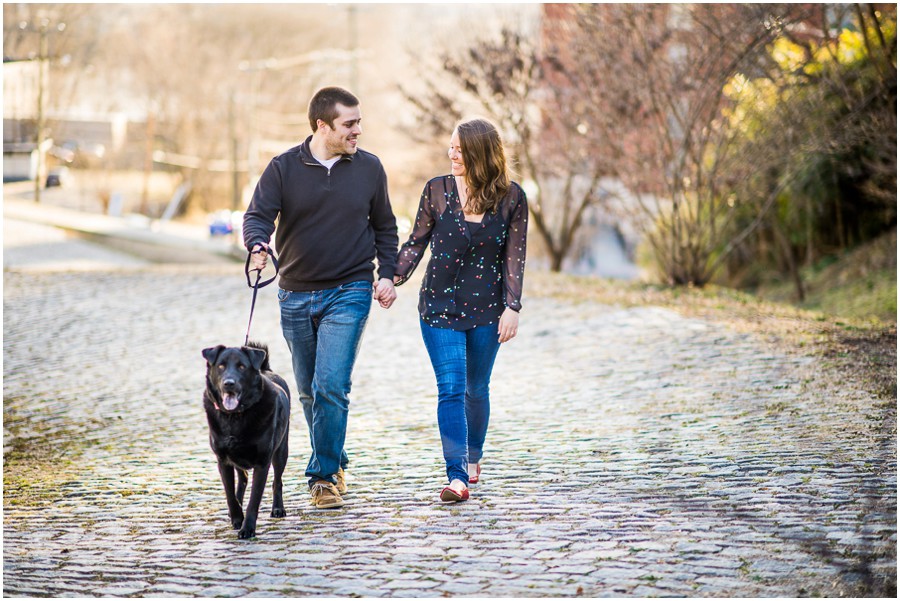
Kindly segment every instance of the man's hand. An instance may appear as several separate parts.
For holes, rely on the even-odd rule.
[[[383,278],[374,283],[374,299],[378,301],[382,308],[388,309],[397,298],[397,294],[391,279]]]
[[[509,341],[517,335],[519,317],[519,313],[509,308],[506,308],[500,318],[498,330],[499,342],[502,343]]]
[[[263,271],[267,264],[267,258],[268,246],[257,244],[253,246],[251,253],[251,262],[254,270]]]

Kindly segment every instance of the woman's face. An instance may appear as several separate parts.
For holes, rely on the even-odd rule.
[[[455,129],[450,140],[450,146],[448,152],[448,156],[451,161],[451,174],[455,176],[464,176],[466,172],[466,168],[463,159],[458,133]]]

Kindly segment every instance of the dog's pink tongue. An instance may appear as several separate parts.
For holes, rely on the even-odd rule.
[[[238,407],[239,401],[237,395],[231,394],[226,394],[223,398],[223,406],[225,409],[230,411],[235,409]]]

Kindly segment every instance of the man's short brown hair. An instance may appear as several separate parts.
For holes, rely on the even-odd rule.
[[[318,127],[317,123],[320,119],[333,128],[334,122],[338,115],[336,105],[341,104],[348,107],[354,107],[359,105],[359,101],[357,97],[350,92],[340,87],[327,87],[321,89],[314,95],[309,104],[308,114],[311,127],[313,132],[317,132]]]

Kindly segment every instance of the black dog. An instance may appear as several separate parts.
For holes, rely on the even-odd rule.
[[[209,426],[210,445],[218,460],[218,468],[224,488],[231,522],[241,540],[254,537],[258,513],[270,466],[274,466],[273,499],[272,517],[285,517],[282,493],[282,476],[287,462],[290,409],[289,389],[285,380],[270,370],[267,347],[251,341],[248,346],[238,347],[215,346],[201,351],[207,362],[206,387],[203,398]],[[245,517],[242,510],[243,497],[248,481],[248,472],[252,467],[253,473],[251,492]]]

